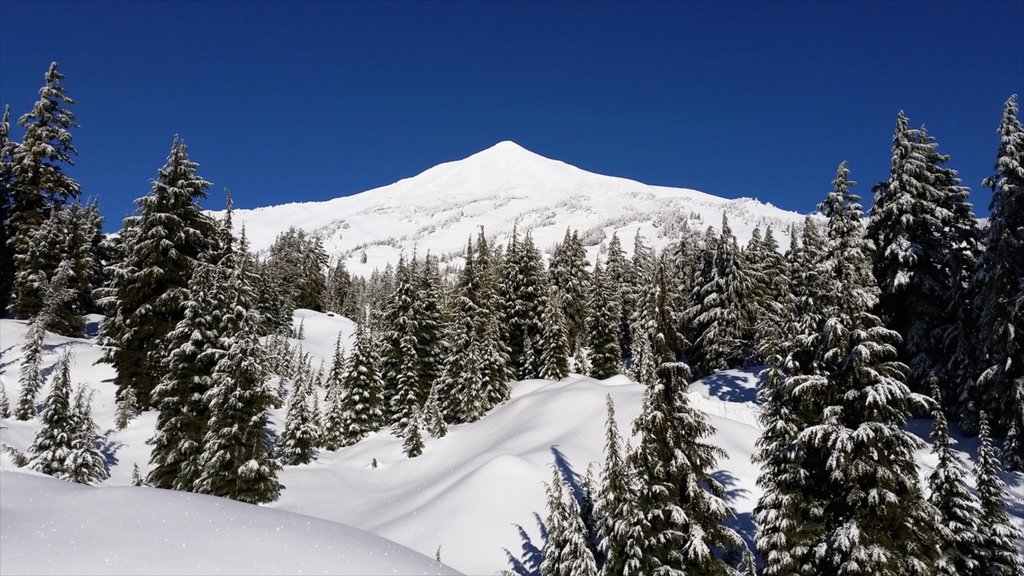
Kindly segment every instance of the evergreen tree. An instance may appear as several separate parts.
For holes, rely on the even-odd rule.
[[[510,364],[518,369],[518,378],[525,379],[538,377],[536,359],[540,353],[536,346],[542,333],[542,318],[544,299],[547,290],[546,279],[540,254],[529,233],[521,241],[514,232],[507,251],[501,288],[501,299],[504,311],[503,325],[506,344],[509,350]]]
[[[1011,525],[1004,511],[1005,501],[1005,486],[999,475],[999,463],[991,442],[990,433],[986,414],[982,412],[979,416],[979,433],[980,445],[974,471],[981,510],[978,520],[980,540],[981,564],[984,568],[984,574],[992,576],[1018,576],[1024,572],[1024,562],[1019,555],[1018,544],[1023,536],[1016,528]]]
[[[137,402],[135,398],[133,389],[129,388],[116,403],[116,407],[114,425],[117,430],[124,430],[128,425],[135,414],[137,407]]]
[[[460,273],[453,302],[452,320],[448,326],[449,351],[439,383],[439,392],[443,397],[441,409],[445,419],[453,423],[471,422],[480,418],[490,405],[484,386],[480,345],[482,336],[479,316],[486,313],[473,298],[479,298],[480,282],[480,271],[476,262],[474,247],[471,241],[467,247],[465,265]]]
[[[942,553],[939,565],[939,574],[966,575],[978,573],[984,559],[979,557],[979,530],[978,521],[980,509],[966,482],[967,472],[959,455],[954,449],[956,442],[950,437],[946,418],[941,404],[939,387],[933,376],[932,394],[936,401],[933,411],[932,452],[937,458],[937,465],[928,479],[929,492],[928,501],[938,512],[940,520],[939,531]]]
[[[418,363],[417,371],[418,375],[417,397],[420,406],[424,405],[431,387],[441,374],[446,354],[446,343],[444,339],[444,311],[445,297],[437,258],[428,254],[420,267],[414,260],[413,269],[415,288],[415,296],[416,356]]]
[[[133,465],[131,477],[131,485],[138,487],[146,485],[141,472],[139,468],[137,463],[134,463]]]
[[[631,320],[635,306],[630,288],[632,284],[632,265],[626,258],[617,234],[614,232],[609,242],[605,269],[609,277],[608,281],[615,300],[617,301],[620,314],[618,325],[619,348],[624,357],[628,354],[632,347],[631,336]],[[588,311],[592,316],[593,310]]]
[[[315,458],[318,439],[314,425],[314,420],[309,407],[309,397],[313,391],[310,382],[297,379],[294,383],[293,393],[290,397],[284,428],[278,440],[281,459],[283,464],[288,465],[306,464]]]
[[[985,232],[986,251],[981,255],[974,284],[977,292],[978,330],[982,374],[977,380],[976,388],[967,392],[968,399],[974,402],[975,408],[988,414],[996,428],[1008,432],[1008,443],[1003,452],[1004,465],[1011,470],[1024,470],[1024,360],[1024,292],[1024,130],[1018,117],[1017,97],[1013,96],[1006,103],[999,131],[1001,137],[996,166],[996,174],[986,179],[985,184],[993,189],[988,228]]]
[[[404,426],[401,432],[401,436],[403,439],[403,452],[409,458],[413,458],[421,455],[424,449],[424,445],[423,434],[425,426],[423,411],[417,408],[410,416]]]
[[[281,311],[281,319],[287,319],[295,309],[300,308],[322,311],[321,303],[326,283],[325,270],[328,260],[321,238],[291,226],[287,231],[280,234],[270,248],[265,264],[265,273],[271,290]]]
[[[14,176],[13,153],[19,144],[9,139],[10,123],[10,106],[5,106],[3,115],[0,121],[0,249],[0,296],[0,313],[4,312],[9,308],[13,285],[15,269],[14,265],[13,252],[8,243],[12,232],[9,222],[12,214],[16,183]]]
[[[715,432],[704,415],[690,406],[685,392],[689,370],[683,363],[666,363],[659,367],[657,381],[645,394],[643,411],[634,423],[634,434],[640,436],[640,444],[630,456],[630,464],[637,476],[640,488],[637,501],[645,516],[643,552],[641,574],[737,574],[720,554],[730,550],[738,552],[744,548],[742,538],[723,523],[732,515],[724,500],[725,488],[711,475],[725,451],[703,441]]]
[[[597,576],[598,572],[595,558],[589,544],[587,528],[581,515],[581,508],[571,489],[563,491],[563,495],[565,514],[564,534],[565,544],[560,557],[560,576]]]
[[[153,435],[147,442],[151,447],[147,484],[159,488],[192,491],[202,471],[200,463],[210,415],[209,407],[205,397],[212,385],[212,374],[225,355],[220,343],[225,336],[226,320],[230,304],[224,286],[231,281],[222,266],[198,263],[188,281],[186,299],[182,305],[182,318],[163,340],[169,347],[159,383],[152,392],[152,401],[159,410]],[[118,399],[118,406],[128,418],[137,407],[136,390],[125,386]]]
[[[944,369],[949,353],[945,348],[944,330],[956,319],[949,314],[956,309],[948,300],[955,292],[958,282],[960,247],[967,246],[968,255],[977,243],[978,229],[971,208],[967,202],[968,190],[961,186],[956,171],[944,166],[950,157],[937,152],[938,143],[923,129],[911,129],[905,115],[900,111],[893,139],[890,177],[876,186],[868,234],[877,249],[874,255],[874,273],[880,288],[879,309],[885,324],[903,336],[902,356],[909,366],[908,385],[915,391],[924,391],[924,380],[931,372]]]
[[[600,550],[605,557],[600,573],[604,576],[631,576],[640,574],[639,569],[642,563],[644,520],[642,512],[637,506],[635,481],[624,457],[622,443],[614,413],[614,404],[609,394],[606,399],[607,407],[605,457],[601,484],[596,505],[596,514],[598,521],[598,536]]]
[[[561,312],[566,324],[565,329],[568,349],[570,354],[574,353],[580,346],[585,328],[585,320],[587,316],[587,295],[590,289],[590,276],[587,270],[586,251],[576,231],[571,232],[567,229],[562,243],[558,244],[553,251],[548,271],[552,285],[560,297]]]
[[[377,368],[379,361],[372,335],[368,333],[368,318],[364,318],[363,322],[357,324],[354,346],[351,353],[349,369],[342,382],[341,400],[343,409],[342,428],[344,435],[343,444],[348,445],[356,443],[370,433],[378,430],[386,424],[383,408],[383,391],[384,385]]]
[[[58,70],[57,63],[52,62],[45,76],[45,82],[31,111],[20,118],[18,122],[24,129],[22,143],[11,150],[11,169],[14,185],[8,224],[10,228],[7,247],[13,257],[16,275],[35,272],[20,266],[20,256],[27,254],[33,243],[32,234],[41,224],[51,210],[78,196],[80,189],[78,184],[64,173],[62,166],[74,164],[72,158],[77,152],[72,144],[71,129],[76,127],[74,114],[67,108],[75,103],[66,93],[62,84],[64,77]],[[24,310],[16,299],[12,304],[12,310],[19,318],[27,318],[36,313],[41,305],[38,301]]]
[[[481,388],[489,408],[507,400],[509,393],[509,383],[514,377],[510,356],[510,350],[502,337],[503,306],[500,300],[499,285],[503,265],[500,250],[492,250],[481,227],[477,240],[475,250],[476,282],[471,297],[480,309],[477,319],[478,353],[480,358]]]
[[[70,356],[67,352],[60,356],[54,371],[51,387],[41,419],[41,426],[37,431],[33,442],[28,451],[29,460],[28,467],[39,472],[63,479],[70,479],[69,459],[74,449],[74,439],[77,431],[71,396]]]
[[[45,334],[44,326],[46,319],[42,313],[33,318],[29,325],[25,340],[21,347],[22,357],[19,380],[20,392],[18,404],[14,417],[19,420],[28,420],[36,415],[35,402],[44,383],[41,371],[43,356],[43,345]]]
[[[340,332],[335,342],[335,348],[330,371],[327,376],[325,401],[326,407],[320,422],[320,432],[319,437],[320,447],[333,451],[344,445],[345,432],[344,411],[344,399],[345,391],[343,385],[344,377],[348,370],[341,342]]]
[[[593,291],[590,304],[589,335],[591,350],[590,356],[592,377],[601,379],[610,377],[620,373],[622,355],[618,347],[620,338],[618,328],[621,317],[619,300],[615,295],[610,275],[601,266],[599,261],[595,267]]]
[[[557,468],[553,466],[551,483],[546,485],[547,508],[546,529],[546,539],[542,550],[543,558],[540,569],[541,576],[562,576],[563,557],[568,538],[567,532],[568,512],[565,507],[565,499],[563,493],[564,483]]]
[[[424,426],[431,436],[435,438],[440,438],[446,436],[448,428],[441,410],[438,396],[437,385],[431,386],[423,411]]]
[[[250,353],[259,347],[257,332],[258,320],[252,310],[239,304],[253,304],[236,296],[231,314],[224,320],[229,328],[217,346],[225,352],[212,373],[211,386],[204,396],[211,413],[200,460],[202,472],[195,485],[195,491],[250,503],[262,503],[275,500],[279,494],[277,476],[280,466],[271,456],[269,439],[267,435],[268,410],[275,400],[275,392],[267,383],[266,374],[258,359]]]
[[[560,380],[568,375],[568,358],[570,347],[569,337],[566,319],[562,312],[563,306],[561,291],[552,286],[546,299],[542,318],[541,349],[540,363],[541,367],[540,377],[551,380]]]
[[[71,416],[73,421],[73,435],[71,445],[71,451],[67,459],[67,479],[81,484],[95,484],[105,479],[109,476],[106,466],[106,460],[99,448],[103,439],[92,416],[91,405],[92,393],[83,385],[77,390]]]
[[[7,395],[5,387],[3,385],[2,381],[0,381],[0,419],[11,418],[10,401]]]
[[[417,333],[417,317],[416,290],[413,266],[400,259],[396,272],[396,286],[388,307],[384,313],[383,324],[384,355],[382,373],[388,395],[386,399],[389,419],[399,433],[405,428],[412,414],[419,406],[420,392],[420,365],[416,354],[419,347],[416,339]]]
[[[111,286],[101,301],[109,319],[101,325],[100,340],[107,347],[104,359],[116,368],[115,380],[120,396],[127,387],[134,388],[139,408],[145,410],[153,406],[152,392],[165,374],[165,359],[168,352],[164,339],[183,317],[188,280],[193,274],[196,262],[215,249],[218,236],[216,223],[200,211],[197,201],[204,197],[210,184],[198,176],[195,163],[190,160],[185,144],[175,137],[167,162],[153,183],[150,194],[138,200],[138,216],[126,218],[124,231],[125,258],[109,269]]]

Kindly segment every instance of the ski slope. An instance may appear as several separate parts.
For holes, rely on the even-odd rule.
[[[606,394],[615,402],[620,430],[626,436],[641,408],[643,388],[622,375],[602,381],[575,375],[558,382],[531,380],[514,383],[511,399],[475,423],[452,426],[444,439],[428,439],[423,456],[409,460],[401,454],[401,442],[384,431],[336,452],[321,452],[317,460],[307,465],[285,467],[279,478],[284,487],[279,501],[259,507],[191,495],[128,486],[133,463],[146,468],[155,414],[138,416],[124,431],[113,431],[113,374],[109,365],[93,365],[100,352],[91,340],[47,335],[46,367],[53,364],[60,349],[74,350],[73,382],[87,382],[97,390],[93,414],[106,435],[112,475],[100,488],[79,487],[14,471],[7,455],[0,456],[0,572],[11,557],[9,542],[39,553],[19,556],[15,566],[37,572],[58,572],[63,565],[43,564],[51,548],[74,542],[79,565],[97,566],[98,574],[111,548],[125,555],[138,545],[99,539],[99,533],[138,538],[155,552],[165,522],[196,551],[215,534],[237,531],[230,542],[241,547],[267,547],[264,558],[298,549],[293,537],[313,548],[308,572],[317,573],[335,552],[353,560],[407,558],[396,551],[384,554],[365,531],[433,558],[438,553],[445,565],[468,574],[493,574],[510,566],[505,548],[518,560],[527,562],[542,545],[538,521],[544,517],[544,484],[553,465],[576,480],[602,459]],[[754,534],[751,513],[760,492],[755,484],[758,470],[749,462],[759,430],[755,398],[757,379],[751,371],[726,371],[693,383],[688,390],[692,404],[707,414],[717,431],[712,441],[729,453],[715,474],[728,488],[734,526],[748,539]],[[343,318],[299,309],[294,322],[303,321],[305,339],[297,342],[328,367],[337,336],[350,343],[354,324]],[[0,376],[11,398],[17,398],[17,372],[25,322],[0,319]],[[297,573],[300,567],[268,560],[264,572],[241,555],[234,559],[215,557],[203,572],[260,573]],[[26,422],[3,420],[0,441],[23,450],[30,444],[39,419]],[[148,563],[140,552],[133,568],[140,573],[183,573],[190,570],[192,553],[181,554],[174,565]],[[1006,474],[1015,522],[1024,527],[1024,474]],[[261,515],[290,527],[280,539],[263,539]],[[52,529],[57,515],[83,530],[62,529],[42,538],[40,528]],[[362,531],[351,548],[335,539],[351,531],[339,523]],[[918,454],[923,479],[935,463],[926,449]],[[976,454],[977,440],[958,438],[967,458]],[[929,422],[912,421],[911,431],[927,438]],[[415,568],[444,573],[426,557]],[[285,414],[276,410],[271,421],[279,431]],[[244,518],[255,526],[251,532],[230,518]],[[167,516],[171,510],[188,510],[185,516]],[[303,532],[303,521],[317,530]],[[330,534],[318,540],[311,532]],[[324,552],[330,541],[338,548]],[[393,570],[382,564],[376,572]]]

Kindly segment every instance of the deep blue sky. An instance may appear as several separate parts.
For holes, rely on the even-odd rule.
[[[15,118],[30,109],[50,60],[58,60],[81,127],[73,133],[80,155],[72,172],[88,196],[98,196],[111,231],[149,188],[176,132],[184,138],[203,176],[216,184],[205,206],[219,209],[227,186],[240,207],[335,197],[381,186],[509,139],[537,152],[594,171],[657,184],[690,187],[726,197],[753,196],[799,212],[810,212],[829,189],[838,162],[848,159],[861,196],[888,173],[890,139],[897,111],[903,108],[914,125],[926,124],[972,191],[977,212],[986,214],[990,196],[979,184],[993,166],[1001,106],[1010,93],[1024,93],[1024,1],[1009,2],[611,3],[335,2],[49,2],[0,0],[0,103],[10,103]]]

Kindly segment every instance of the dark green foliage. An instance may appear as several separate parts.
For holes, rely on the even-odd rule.
[[[288,465],[308,464],[315,457],[318,441],[318,437],[314,418],[310,410],[310,396],[315,393],[309,382],[304,379],[296,379],[289,401],[284,428],[278,440],[278,450],[283,464]]]
[[[620,336],[619,327],[621,317],[620,302],[615,293],[610,274],[604,270],[599,262],[595,267],[593,288],[590,304],[589,332],[591,376],[598,379],[608,378],[620,373],[622,356],[619,347]]]
[[[140,409],[147,410],[155,404],[151,394],[165,373],[165,358],[168,351],[164,339],[183,317],[188,282],[198,262],[217,249],[218,228],[213,220],[201,212],[197,202],[204,197],[210,184],[196,174],[197,165],[188,158],[187,146],[175,137],[167,162],[152,185],[150,194],[137,201],[138,215],[126,219],[123,232],[124,257],[108,268],[110,283],[99,301],[108,317],[101,327],[101,343],[107,347],[104,361],[111,363],[117,371],[115,383],[120,391],[133,387]]]
[[[540,377],[551,380],[559,380],[568,376],[569,334],[568,323],[562,311],[564,307],[561,292],[552,286],[546,299],[542,318],[541,351],[540,362],[541,368]]]
[[[368,331],[366,319],[357,325],[354,345],[349,361],[349,368],[343,379],[340,397],[343,411],[343,445],[354,444],[370,433],[378,430],[386,424],[383,402],[383,382],[378,371],[379,359],[372,336]]]
[[[323,311],[322,300],[325,289],[325,270],[328,260],[321,238],[308,234],[303,230],[292,227],[279,235],[269,251],[264,270],[267,275],[269,287],[275,294],[283,313],[289,315],[294,309],[301,308]]]
[[[667,363],[659,366],[657,382],[646,390],[643,412],[633,424],[634,434],[640,436],[640,444],[630,456],[630,463],[640,487],[637,502],[645,517],[643,553],[640,574],[735,574],[734,570],[721,555],[728,551],[740,552],[744,547],[741,537],[724,523],[732,514],[724,500],[725,488],[712,475],[725,452],[704,441],[715,432],[704,415],[690,406],[685,392],[690,369],[683,363]]]
[[[540,356],[539,343],[543,329],[541,321],[545,296],[547,292],[547,280],[540,254],[528,233],[522,240],[514,233],[507,250],[500,293],[504,317],[503,321],[504,339],[509,351],[510,365],[516,368],[520,379],[535,378],[539,376],[536,359]]]
[[[638,576],[643,554],[644,517],[637,504],[636,486],[631,470],[626,464],[622,443],[614,413],[614,404],[609,394],[607,398],[606,440],[604,451],[605,461],[595,509],[598,525],[598,538],[604,559],[600,574],[608,576]]]
[[[551,283],[560,296],[561,312],[566,324],[565,330],[569,354],[573,354],[581,345],[585,330],[585,320],[587,316],[587,303],[590,286],[590,275],[587,269],[586,251],[579,238],[578,233],[567,229],[562,243],[558,244],[553,251],[548,271]]]
[[[54,371],[50,391],[41,418],[41,426],[37,431],[33,442],[28,451],[29,460],[28,467],[39,472],[64,479],[70,479],[73,471],[69,468],[69,459],[75,447],[74,442],[77,431],[71,396],[70,355],[66,353],[60,357]]]
[[[92,417],[91,410],[92,392],[83,385],[76,391],[72,414],[74,432],[71,444],[71,451],[67,460],[67,466],[68,470],[66,479],[83,484],[95,484],[105,479],[109,476],[106,466],[106,460],[99,448],[103,440]]]
[[[1024,562],[1018,552],[1017,544],[1024,536],[1010,523],[1004,510],[1006,504],[1005,485],[999,476],[999,463],[992,443],[986,414],[982,412],[979,416],[979,434],[980,444],[974,472],[981,511],[978,521],[979,525],[981,565],[984,567],[986,576],[1019,576],[1024,570]]]
[[[44,324],[45,320],[41,315],[37,315],[30,323],[26,337],[21,349],[22,355],[19,380],[20,392],[18,405],[15,411],[15,417],[19,420],[28,420],[36,415],[35,404],[36,400],[43,386],[43,379],[41,371],[43,355],[43,343],[45,335]]]
[[[12,231],[9,221],[12,215],[16,181],[14,176],[13,153],[18,144],[10,140],[9,136],[10,128],[10,106],[5,106],[3,115],[0,121],[0,314],[4,313],[8,308],[10,304],[15,272],[14,261],[14,252],[8,245]]]

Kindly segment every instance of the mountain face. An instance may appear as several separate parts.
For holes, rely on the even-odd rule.
[[[569,228],[578,230],[592,261],[616,232],[628,253],[638,230],[656,248],[669,244],[685,221],[692,229],[720,228],[723,212],[740,242],[745,243],[756,226],[773,225],[780,244],[786,246],[785,229],[789,224],[802,222],[803,216],[748,198],[730,200],[689,189],[653,186],[631,180],[596,174],[535,154],[508,140],[464,159],[435,166],[414,177],[362,193],[321,202],[295,203],[234,212],[234,223],[239,229],[244,225],[254,250],[266,250],[280,233],[292,226],[320,236],[330,256],[345,259],[349,271],[364,275],[398,261],[400,254],[436,254],[442,262],[458,262],[468,239],[483,227],[488,238],[505,245],[516,228],[520,234],[530,231],[539,250],[548,254]]]

